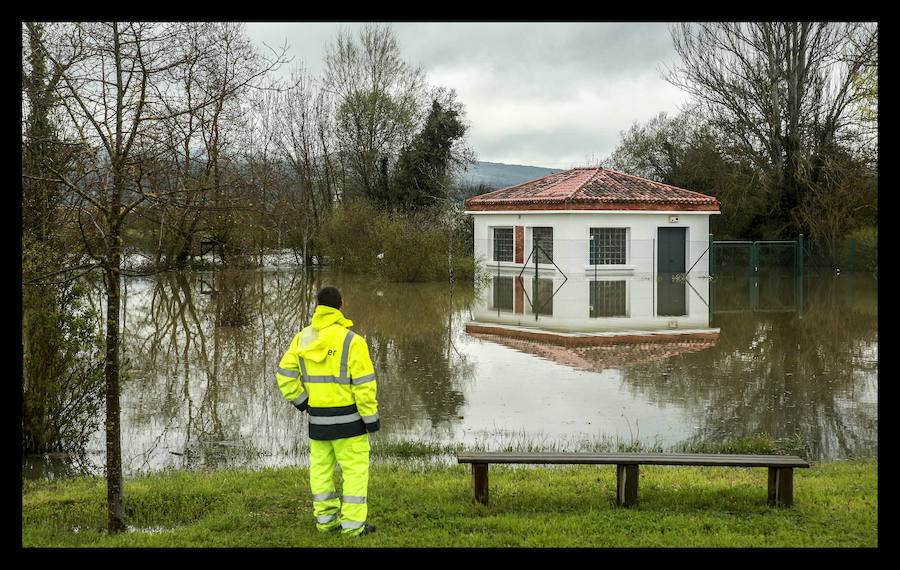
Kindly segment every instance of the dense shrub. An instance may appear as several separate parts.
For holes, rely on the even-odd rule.
[[[60,257],[44,245],[31,243],[23,247],[22,340],[22,424],[23,452],[28,453],[69,452],[81,451],[92,433],[101,426],[104,391],[104,342],[97,332],[97,311],[90,306],[85,283],[72,280],[44,284],[28,281],[33,277],[49,272]]]
[[[318,237],[327,263],[351,272],[373,274],[388,281],[403,282],[415,282],[448,280],[450,272],[450,254],[452,250],[454,280],[472,279],[474,265],[471,251],[467,251],[464,222],[450,223],[435,214],[415,213],[402,214],[381,211],[365,201],[348,201],[336,206],[323,223]]]

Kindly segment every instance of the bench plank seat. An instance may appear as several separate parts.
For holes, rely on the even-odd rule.
[[[458,463],[472,463],[472,486],[474,499],[487,505],[488,495],[488,464],[615,464],[617,468],[617,504],[621,506],[632,506],[637,504],[639,465],[727,466],[742,467],[765,467],[769,469],[768,488],[768,503],[775,506],[789,506],[793,504],[793,468],[809,468],[809,462],[797,456],[779,455],[644,453],[567,453],[545,452],[536,453],[482,452],[462,452],[457,455]]]

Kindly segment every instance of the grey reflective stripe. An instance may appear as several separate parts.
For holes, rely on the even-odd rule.
[[[338,514],[331,514],[329,515],[324,515],[316,516],[317,523],[322,524],[326,524],[333,521],[337,518]]]
[[[357,496],[343,495],[342,500],[344,503],[361,504],[366,504],[367,500],[366,496]]]
[[[308,376],[306,371],[305,362],[302,356],[298,358],[299,362],[300,369],[302,372],[302,376],[307,377]]]
[[[366,423],[373,423],[379,420],[377,411],[375,414],[366,416],[361,416],[361,419]]]
[[[291,402],[295,407],[299,407],[303,404],[308,400],[308,393],[304,391],[301,395]]]
[[[313,376],[308,376],[304,378],[307,383],[334,383],[338,384],[349,385],[351,381],[345,378],[340,378],[328,375],[317,375]]]
[[[361,416],[357,413],[338,416],[321,416],[309,415],[309,423],[317,425],[332,425],[348,423],[361,420]]]
[[[352,385],[360,385],[368,382],[375,381],[375,374],[373,373],[357,378],[352,378]]]
[[[352,521],[341,521],[341,525],[342,529],[357,529],[361,528],[364,524],[364,522]]]
[[[348,330],[343,342],[340,369],[340,378],[342,384],[348,377],[348,369],[349,347],[352,339],[356,334]]]
[[[277,373],[291,378],[296,378],[300,376],[300,370],[289,370],[278,366]],[[301,367],[302,365],[302,359],[301,361]]]
[[[337,498],[338,496],[336,492],[327,492],[329,493],[313,494],[312,499],[315,502],[320,502],[329,500]]]

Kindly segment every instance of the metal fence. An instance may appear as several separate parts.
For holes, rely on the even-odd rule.
[[[752,277],[766,271],[780,271],[791,270],[802,276],[806,271],[819,275],[831,272],[852,272],[859,271],[877,273],[877,245],[852,239],[840,240],[808,239],[801,234],[794,240],[715,240],[711,234],[709,249],[711,275],[728,276],[739,276],[747,272]]]
[[[852,239],[839,240],[807,239],[804,243],[804,257],[807,268],[814,274],[830,271],[851,272],[864,272],[877,273],[878,266],[877,243]]]
[[[802,235],[792,240],[717,240],[711,233],[706,239],[685,241],[683,273],[690,277],[762,278],[789,273],[802,277],[808,275],[817,276],[842,272],[864,272],[877,273],[877,246],[858,240],[811,240]],[[519,240],[509,231],[505,234],[498,233],[487,240],[473,240],[474,255],[487,271],[500,273],[555,272],[572,277],[594,273],[601,275],[619,270],[636,275],[654,275],[659,272],[659,242],[655,240],[614,239],[609,236],[599,241],[595,235],[582,239],[563,239],[540,235]]]

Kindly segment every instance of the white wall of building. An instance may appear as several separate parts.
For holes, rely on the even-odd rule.
[[[497,212],[469,211],[474,219],[475,258],[490,272],[519,272],[526,264],[493,260],[493,227],[513,228],[520,226],[524,227],[524,261],[534,274],[534,259],[527,260],[533,248],[532,227],[553,227],[553,261],[567,277],[600,277],[604,275],[653,275],[656,271],[656,252],[658,227],[686,227],[686,253],[685,268],[691,277],[708,276],[709,212],[680,211],[521,211]],[[626,228],[626,263],[621,265],[591,265],[589,257],[590,228]],[[538,273],[550,274],[557,270],[550,264],[539,264]]]

